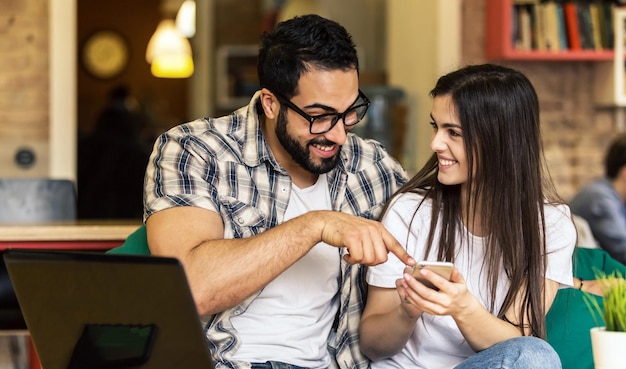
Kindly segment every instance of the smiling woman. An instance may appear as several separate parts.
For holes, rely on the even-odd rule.
[[[433,98],[431,116],[434,133],[431,139],[432,156],[422,169],[395,194],[383,212],[381,222],[406,249],[409,254],[419,260],[452,262],[454,267],[449,280],[423,269],[419,275],[436,287],[436,291],[414,277],[412,271],[391,255],[386,262],[368,269],[368,296],[360,327],[361,348],[376,369],[406,367],[429,368],[434,361],[441,368],[484,368],[491,362],[510,362],[512,368],[561,368],[558,355],[545,340],[545,316],[559,286],[572,284],[571,254],[576,240],[576,232],[568,207],[560,201],[546,173],[542,155],[537,94],[528,78],[519,71],[499,65],[485,64],[467,66],[440,77],[430,94]],[[518,157],[526,158],[522,165]]]

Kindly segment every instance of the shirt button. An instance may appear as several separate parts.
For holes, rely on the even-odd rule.
[[[287,187],[282,187],[281,190],[284,194],[285,193],[287,189],[285,188]]]
[[[239,218],[237,219],[239,220],[237,220],[239,224],[243,224],[244,223],[244,219],[241,217]]]

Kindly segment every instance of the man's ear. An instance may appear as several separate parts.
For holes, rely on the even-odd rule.
[[[280,106],[274,94],[266,88],[261,88],[260,102],[262,107],[266,118],[271,119],[276,119],[277,116],[280,109]]]

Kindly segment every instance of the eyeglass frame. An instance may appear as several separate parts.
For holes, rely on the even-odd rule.
[[[342,121],[345,127],[352,127],[359,123],[366,115],[371,102],[367,96],[359,89],[359,94],[353,103],[354,104],[362,99],[364,103],[357,105],[352,105],[342,113],[327,113],[313,116],[309,115],[283,95],[279,93],[273,92],[279,102],[284,104],[299,115],[309,122],[309,132],[312,134],[323,134],[328,132],[333,129],[340,120]],[[327,130],[320,132],[314,132],[312,131],[315,120],[326,116],[334,116],[333,122]],[[363,117],[352,124],[346,124],[345,119],[346,115],[354,110],[365,106]]]

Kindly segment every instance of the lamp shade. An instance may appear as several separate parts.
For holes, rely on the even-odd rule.
[[[176,18],[176,28],[180,31],[182,35],[188,38],[195,36],[196,26],[196,5],[195,0],[185,0],[180,7],[177,13]]]
[[[151,64],[151,71],[154,76],[164,78],[186,78],[192,75],[194,70],[191,47],[189,42],[176,28],[173,20],[167,19],[161,21],[149,42],[146,51],[146,61]]]

